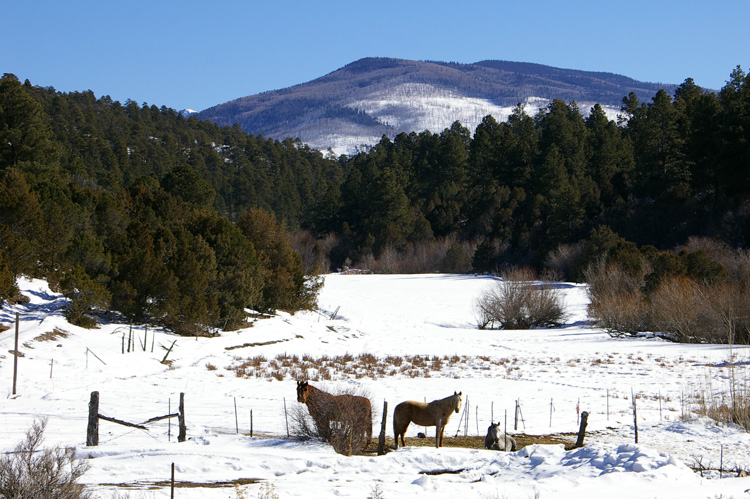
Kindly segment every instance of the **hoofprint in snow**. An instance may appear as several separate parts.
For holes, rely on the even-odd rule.
[[[172,462],[176,481],[204,485],[178,489],[177,498],[236,498],[235,482],[246,497],[259,497],[263,483],[281,497],[444,497],[523,498],[640,497],[709,498],[750,497],[750,478],[730,478],[730,471],[750,470],[750,436],[735,426],[719,425],[705,418],[685,418],[696,395],[717,400],[726,397],[731,378],[745,386],[750,352],[746,347],[674,344],[650,335],[618,340],[589,325],[585,286],[559,283],[569,315],[567,327],[527,331],[484,331],[477,329],[473,302],[496,281],[493,277],[454,275],[332,275],[326,276],[317,311],[255,320],[243,330],[223,332],[216,338],[183,338],[162,330],[111,323],[90,331],[67,324],[61,312],[66,300],[40,280],[22,280],[19,285],[31,302],[0,309],[0,322],[10,328],[0,333],[0,375],[6,395],[0,407],[0,451],[11,451],[38,417],[48,419],[45,444],[73,447],[92,467],[83,478],[97,496],[168,497]],[[378,436],[384,401],[389,403],[387,432],[390,437],[393,406],[406,399],[431,401],[462,390],[465,410],[452,418],[445,432],[446,440],[458,434],[483,435],[492,420],[513,429],[518,406],[518,433],[541,434],[578,431],[579,412],[589,412],[585,447],[568,451],[561,445],[531,445],[512,453],[462,448],[404,447],[383,456],[341,456],[324,443],[287,438],[288,414],[296,408],[296,378],[307,376],[315,386],[330,391],[354,391],[367,394],[373,402],[373,433]],[[151,424],[146,431],[99,420],[99,446],[86,446],[88,406],[91,392],[100,392],[99,414],[134,423],[176,412],[180,392],[184,393],[188,441],[177,442],[177,424],[168,419]],[[363,354],[375,355],[382,369],[368,375],[333,366],[323,374],[308,360],[358,357]],[[20,316],[16,395],[12,394],[16,312]],[[262,368],[237,377],[237,366],[250,359],[263,360]],[[639,442],[635,443],[632,397],[636,396]],[[409,426],[408,438],[424,430],[431,439],[435,429]],[[728,471],[697,474],[690,467],[720,468]],[[414,356],[421,356],[423,367],[402,368]],[[736,361],[734,371],[726,366],[731,353]],[[127,337],[135,338],[128,353]]]

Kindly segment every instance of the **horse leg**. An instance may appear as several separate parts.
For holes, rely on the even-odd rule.
[[[439,427],[439,432],[438,447],[442,447],[443,443],[443,438],[444,434],[445,424],[440,424]]]
[[[401,445],[405,447],[405,443],[404,439],[405,433],[408,428],[410,422],[408,422],[404,425],[397,423],[394,414],[394,421],[393,425],[394,433],[394,448],[398,450],[399,440],[399,435],[401,439]]]

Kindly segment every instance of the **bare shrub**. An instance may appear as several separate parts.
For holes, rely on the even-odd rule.
[[[565,279],[571,280],[573,273],[572,271],[576,262],[584,251],[584,244],[580,242],[575,244],[562,244],[549,253],[545,260],[545,267],[554,271]]]
[[[696,341],[701,325],[701,317],[703,309],[701,302],[701,293],[698,286],[691,280],[681,276],[664,279],[650,296],[651,306],[650,319],[649,323],[652,330],[663,332],[681,342]]]
[[[399,268],[399,273],[410,273],[415,274],[437,272],[445,254],[446,249],[442,240],[436,241],[423,241],[411,244],[405,248],[400,257]]]
[[[648,309],[642,295],[643,277],[639,275],[633,275],[623,271],[618,264],[607,264],[602,260],[596,264],[589,267],[584,273],[585,279],[589,285],[588,292],[590,300],[589,309],[590,316],[595,318],[597,325],[607,330],[611,335],[632,334],[645,330],[648,318]]]
[[[475,245],[467,242],[459,242],[454,238],[444,238],[436,240],[414,242],[400,249],[389,244],[383,248],[376,259],[371,257],[366,261],[360,262],[363,267],[368,268],[376,273],[388,273],[392,274],[401,273],[415,274],[440,272],[461,273],[469,272],[471,268],[471,256],[475,250]]]
[[[394,274],[399,272],[399,260],[400,258],[398,250],[391,244],[387,244],[381,251],[377,259],[372,264],[370,268],[373,272],[387,274]]]
[[[748,344],[750,337],[750,303],[747,289],[741,283],[721,283],[714,285],[701,287],[702,294],[707,306],[706,319],[709,323],[706,329],[705,339],[712,342],[734,344]]]
[[[293,249],[300,255],[302,262],[303,270],[305,274],[316,274],[324,272],[330,268],[330,262],[327,256],[331,248],[335,246],[338,242],[334,236],[330,236],[325,239],[318,240],[307,230],[299,230],[291,234],[290,238]]]
[[[536,281],[533,271],[527,268],[511,270],[505,273],[502,280],[491,290],[482,295],[476,302],[477,315],[480,328],[484,328],[496,324],[502,329],[528,329],[540,327],[560,326],[565,321],[565,314],[561,295],[553,286],[548,283]]]
[[[87,499],[92,497],[78,481],[89,468],[88,464],[75,458],[75,449],[57,447],[49,449],[40,449],[47,420],[42,419],[34,422],[31,428],[27,431],[25,440],[17,445],[14,452],[4,455],[0,460],[0,497],[11,499],[34,498],[59,499]]]
[[[301,405],[293,405],[288,414],[290,421],[290,431],[291,435],[304,440],[315,439],[321,439],[323,438],[318,430],[314,421],[305,407]]]

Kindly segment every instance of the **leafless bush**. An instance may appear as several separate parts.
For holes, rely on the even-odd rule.
[[[402,273],[414,274],[439,272],[462,273],[471,271],[471,257],[475,248],[474,244],[466,242],[459,242],[452,238],[444,238],[433,241],[422,241],[410,244],[402,249],[398,249],[391,245],[386,245],[376,259],[363,260],[360,265],[371,270],[376,273]]]
[[[74,449],[64,448],[40,449],[47,420],[37,420],[27,432],[25,440],[17,445],[14,452],[0,457],[0,497],[10,499],[44,498],[49,499],[87,499],[92,497],[78,481],[89,468],[88,464],[76,459]]]
[[[545,265],[548,269],[552,269],[559,275],[566,279],[572,279],[572,270],[576,261],[580,256],[585,246],[580,242],[575,244],[562,244],[548,254],[545,261]]]
[[[561,294],[549,283],[537,282],[534,273],[529,269],[524,268],[512,270],[504,274],[503,278],[493,289],[488,291],[476,301],[476,314],[479,327],[486,328],[496,324],[503,329],[529,329],[539,327],[559,326],[566,319]]]
[[[607,265],[602,261],[586,269],[585,278],[589,285],[588,290],[590,300],[589,314],[596,319],[597,325],[605,329],[612,335],[633,334],[645,330],[648,318],[648,309],[642,296],[643,276],[635,276],[623,271],[619,265]]]
[[[372,271],[377,273],[392,274],[399,273],[399,251],[393,246],[389,244],[383,248],[378,256],[377,260],[373,262],[370,268]]]
[[[745,286],[736,283],[721,283],[714,285],[701,287],[702,295],[707,307],[706,319],[709,323],[705,331],[706,335],[704,339],[713,342],[735,344],[747,344],[750,339],[750,297]]]
[[[303,269],[306,274],[315,273],[321,273],[330,268],[330,261],[328,256],[333,248],[340,242],[335,235],[329,235],[322,239],[316,239],[308,230],[299,230],[291,235],[291,241],[293,249],[301,256],[302,260]]]
[[[695,341],[700,337],[699,332],[705,323],[703,320],[705,309],[700,290],[697,284],[691,280],[681,276],[665,279],[650,296],[651,308],[649,324],[652,330],[666,333],[678,341],[684,342]]]
[[[291,435],[304,440],[315,439],[323,439],[307,409],[304,405],[300,404],[298,405],[293,405],[288,414],[290,422],[290,431]]]

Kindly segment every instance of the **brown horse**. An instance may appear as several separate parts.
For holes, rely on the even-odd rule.
[[[347,438],[355,449],[359,448],[363,449],[367,447],[372,435],[372,420],[371,403],[367,398],[348,394],[338,395],[332,395],[311,385],[306,381],[297,381],[297,401],[307,405],[309,413],[314,421],[320,437],[332,443],[342,428],[347,434]]]
[[[442,446],[444,430],[453,412],[460,413],[462,401],[462,392],[455,393],[451,396],[428,403],[409,401],[404,401],[397,405],[394,411],[393,424],[395,439],[395,446],[397,450],[399,435],[401,439],[401,445],[405,447],[404,435],[411,421],[420,426],[436,426],[437,447]]]

